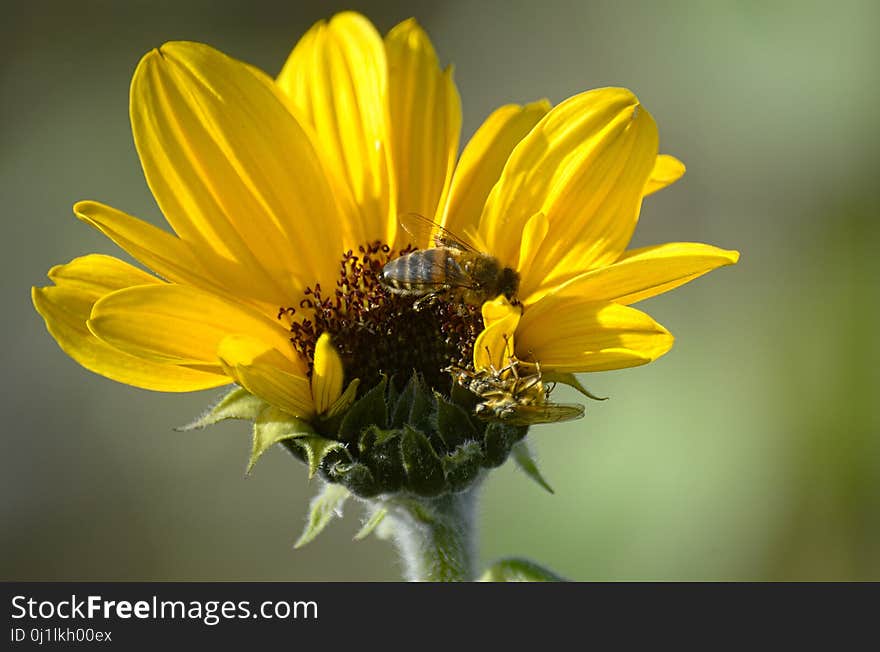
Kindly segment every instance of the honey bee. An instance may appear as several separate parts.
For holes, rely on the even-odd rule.
[[[514,269],[502,266],[495,257],[479,251],[433,221],[415,213],[408,213],[400,217],[400,226],[418,242],[424,242],[432,232],[434,247],[415,251],[390,261],[384,266],[380,275],[380,282],[392,293],[426,298],[443,297],[477,306],[502,294],[509,300],[513,301],[519,285],[519,275]]]
[[[512,425],[525,426],[566,421],[581,418],[584,414],[584,406],[577,404],[552,403],[548,400],[552,388],[543,383],[539,363],[525,363],[510,355],[508,365],[499,370],[493,367],[476,371],[455,367],[448,368],[458,383],[482,399],[475,408],[475,413],[480,419],[500,421]]]

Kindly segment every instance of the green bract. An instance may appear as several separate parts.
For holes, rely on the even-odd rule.
[[[452,397],[446,397],[428,388],[419,375],[414,375],[400,390],[386,378],[351,404],[347,411],[335,417],[318,421],[312,430],[306,430],[300,421],[291,419],[286,431],[282,421],[271,421],[272,436],[263,433],[270,426],[258,419],[255,428],[255,453],[258,441],[269,444],[281,441],[299,458],[304,461],[327,482],[344,485],[353,495],[366,498],[393,493],[408,493],[416,496],[431,497],[467,489],[484,469],[499,466],[505,462],[515,444],[525,437],[528,428],[489,421],[481,421],[471,414],[476,397],[463,390],[454,390]]]

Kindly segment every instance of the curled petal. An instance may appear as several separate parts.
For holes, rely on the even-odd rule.
[[[657,156],[653,168],[643,191],[643,195],[647,196],[664,188],[674,183],[682,177],[686,170],[685,165],[678,159],[670,155],[661,155]]]

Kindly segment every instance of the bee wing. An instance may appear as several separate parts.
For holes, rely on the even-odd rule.
[[[435,247],[447,247],[467,251],[476,252],[475,248],[433,220],[414,212],[400,214],[398,221],[403,230],[413,238],[412,245],[421,246],[425,243],[433,242]]]
[[[577,404],[545,403],[540,405],[518,405],[513,409],[513,413],[502,420],[513,425],[529,425],[562,422],[581,418],[584,414],[584,406]]]
[[[475,289],[477,285],[475,280],[461,269],[454,254],[456,250],[448,250],[444,256],[420,256],[420,264],[426,265],[425,272],[427,277],[441,279],[436,282],[437,286],[453,288]],[[421,252],[416,251],[414,255],[418,256]]]

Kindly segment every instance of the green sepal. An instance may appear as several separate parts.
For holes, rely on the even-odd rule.
[[[265,451],[275,444],[288,439],[313,436],[315,432],[308,423],[270,406],[264,404],[264,408],[255,419],[253,426],[252,448],[247,468],[247,474],[251,472],[255,464]]]
[[[445,490],[445,479],[441,462],[439,458],[431,446],[427,437],[422,433],[406,425],[400,439],[400,452],[404,468],[407,474],[409,489],[420,496],[437,496]]]
[[[484,435],[484,445],[485,457],[484,466],[491,468],[501,466],[507,459],[513,445],[524,437],[527,432],[528,428],[523,426],[513,426],[494,421],[487,425]]]
[[[327,439],[319,435],[312,435],[290,439],[290,444],[302,453],[309,468],[309,479],[313,478],[327,458],[332,455],[339,459],[333,459],[332,463],[351,462],[351,457],[343,443],[333,440]]]
[[[378,484],[371,470],[364,464],[360,462],[349,463],[343,462],[336,462],[329,467],[328,475],[332,480],[345,486],[353,493],[364,498],[370,498],[382,493],[384,488]]]
[[[520,441],[513,445],[511,449],[511,455],[519,467],[534,481],[551,494],[556,493],[542,475],[539,469],[532,453],[526,441]]]
[[[354,540],[359,541],[364,539],[372,533],[380,524],[388,514],[388,509],[385,507],[377,507],[371,514],[354,537]]]
[[[478,433],[476,428],[465,410],[459,406],[446,400],[440,394],[435,394],[437,405],[437,432],[449,450],[453,450],[465,441],[478,439]]]
[[[201,429],[227,419],[255,420],[267,404],[242,388],[236,387],[225,395],[211,408],[198,418],[189,424],[174,429],[178,431],[189,431],[197,429]]]
[[[411,378],[398,393],[396,390],[393,395],[389,394],[389,399],[390,417],[389,426],[397,428],[401,428],[407,423],[412,403],[412,399],[415,389]]]
[[[406,478],[401,461],[400,444],[398,439],[401,435],[401,430],[384,430],[374,426],[368,429],[362,434],[359,444],[360,458],[372,471],[375,479],[383,488],[383,492],[394,492],[401,488]]]
[[[310,511],[307,523],[301,535],[294,545],[294,548],[300,548],[315,539],[327,525],[334,516],[342,517],[342,507],[351,494],[345,487],[337,484],[325,483],[310,503]]]
[[[398,388],[398,385],[395,378],[390,378],[383,373],[381,376],[382,380],[386,382],[386,403],[390,414],[393,414],[394,408],[397,404],[401,392]],[[394,425],[390,421],[388,425]]]
[[[568,580],[529,560],[514,558],[508,558],[497,561],[479,578],[479,582],[564,582]]]
[[[483,454],[481,447],[477,441],[467,441],[459,446],[452,452],[442,457],[441,462],[446,478],[446,483],[452,491],[461,491],[470,486],[480,473]]]
[[[457,382],[453,382],[450,394],[450,401],[455,404],[460,406],[472,414],[476,406],[481,400],[481,398]]]
[[[414,374],[410,382],[414,388],[414,392],[408,421],[407,422],[410,426],[423,431],[430,431],[431,427],[430,421],[433,410],[434,403],[432,393],[423,380],[421,376]]]
[[[354,402],[346,413],[341,422],[336,436],[340,441],[356,442],[363,431],[372,425],[384,426],[387,421],[387,408],[385,400],[385,391],[387,383],[387,378],[383,377],[380,383],[365,393],[363,397]]]
[[[393,427],[400,428],[407,424],[418,430],[426,430],[429,424],[433,401],[429,390],[420,376],[414,373],[394,402],[391,423]]]
[[[555,383],[564,384],[572,387],[585,396],[593,400],[602,401],[607,400],[609,397],[599,397],[594,395],[582,385],[573,373],[551,372],[542,372],[542,381],[545,383]]]

